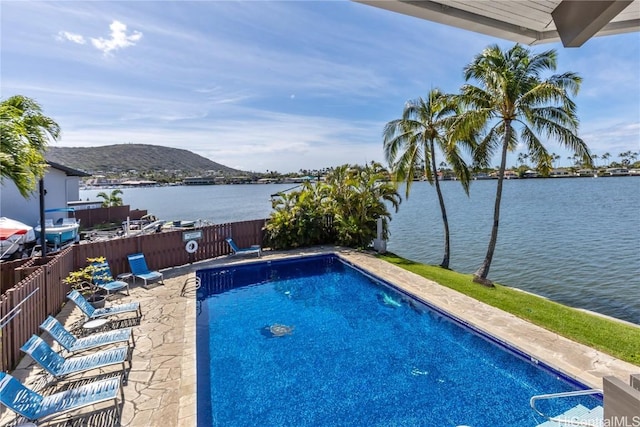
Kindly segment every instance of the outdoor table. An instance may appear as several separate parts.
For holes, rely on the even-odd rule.
[[[82,326],[82,328],[85,332],[90,333],[94,332],[105,326],[109,321],[109,320],[102,318],[104,319],[95,319],[85,322]]]

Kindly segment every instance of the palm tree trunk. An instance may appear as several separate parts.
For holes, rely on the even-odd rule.
[[[489,272],[497,241],[499,222],[501,198],[508,148],[508,142],[511,138],[511,131],[510,120],[505,124],[506,128],[502,150],[501,162],[499,171],[494,210],[493,224],[489,244],[485,258],[481,266],[474,274],[473,281],[481,284],[485,286],[493,287],[493,282],[487,278]]]
[[[441,262],[440,266],[449,270],[450,254],[450,239],[448,221],[445,205],[440,186],[437,173],[435,157],[435,149],[433,139],[430,142],[431,165],[435,181],[435,186],[441,211],[444,229],[444,233],[445,241],[443,261]]]

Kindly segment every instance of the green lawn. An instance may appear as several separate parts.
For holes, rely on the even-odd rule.
[[[635,327],[587,313],[543,298],[514,289],[496,284],[494,288],[488,288],[472,282],[472,275],[459,273],[436,266],[420,264],[389,253],[378,257],[388,262],[490,305],[503,310],[556,333],[636,365],[640,365],[640,327]]]

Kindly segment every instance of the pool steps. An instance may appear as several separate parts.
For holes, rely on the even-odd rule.
[[[563,427],[582,426],[603,427],[603,406],[597,406],[592,409],[590,409],[578,403],[578,405],[555,417],[550,420],[536,426],[537,427]]]

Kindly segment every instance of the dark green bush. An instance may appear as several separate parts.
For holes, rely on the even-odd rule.
[[[280,194],[273,202],[273,210],[266,227],[266,244],[275,249],[286,249],[324,244],[332,244],[360,248],[367,248],[377,235],[377,218],[383,218],[383,236],[388,237],[387,223],[392,218],[387,208],[387,202],[397,210],[401,199],[392,183],[388,179],[388,172],[378,163],[373,162],[369,165],[361,166],[342,165],[332,170],[325,178],[325,182],[303,183],[300,190]]]

